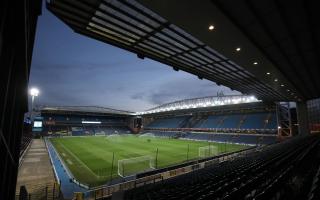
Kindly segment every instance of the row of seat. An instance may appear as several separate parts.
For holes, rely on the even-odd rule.
[[[163,118],[159,118],[155,120],[149,124],[148,123],[148,127],[155,128],[177,128],[181,127],[182,122],[189,117],[185,116],[181,116],[183,117],[173,117]]]
[[[174,117],[158,118],[154,120],[154,121],[147,125],[147,128],[184,128],[184,125],[193,124],[191,128],[204,128],[227,129],[240,129],[257,130],[262,129],[273,130],[277,129],[277,119],[275,113],[252,113],[248,114],[239,114],[221,115],[217,115],[203,116],[203,120],[198,120],[195,124],[191,123],[187,123],[187,121],[191,121],[194,119],[189,116],[178,116]]]
[[[216,133],[194,133],[190,132],[184,133],[177,132],[159,131],[146,131],[147,133],[151,133],[155,136],[160,137],[180,138],[194,140],[200,140],[209,141],[233,143],[244,144],[256,145],[263,144],[270,144],[274,143],[278,140],[277,139],[276,135],[260,136],[262,135],[252,135],[248,134],[248,135],[242,134],[238,134]]]
[[[125,118],[123,117],[121,118],[101,116],[87,116],[65,115],[43,115],[44,119],[44,121],[48,121],[63,122],[76,122],[80,123],[83,121],[99,121],[103,123],[123,123],[125,122]]]
[[[319,166],[315,176],[314,176],[311,188],[309,195],[308,200],[316,200],[320,199],[320,166]]]
[[[126,126],[65,126],[67,125],[61,126],[63,125],[55,126],[53,125],[49,127],[51,128],[45,127],[44,132],[49,133],[49,135],[70,135],[74,136],[99,135],[121,134],[124,134],[131,133],[130,129]]]

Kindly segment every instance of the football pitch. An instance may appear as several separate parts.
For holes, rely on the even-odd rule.
[[[235,151],[248,147],[243,145],[218,143],[201,141],[196,141],[175,139],[129,135],[115,135],[113,136],[98,136],[76,137],[52,138],[50,140],[59,154],[75,178],[82,183],[89,185],[90,187],[104,184],[113,179],[120,178],[118,171],[118,162],[120,159],[121,167],[120,173],[125,170],[128,173],[136,173],[144,170],[152,164],[152,168],[160,168],[199,158],[199,147],[214,147],[217,154]],[[137,163],[131,161],[146,157],[151,159]],[[130,161],[121,163],[126,160]],[[113,166],[111,165],[114,159]]]

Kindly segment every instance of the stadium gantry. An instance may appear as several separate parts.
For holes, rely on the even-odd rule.
[[[319,175],[320,171],[319,151],[320,111],[320,62],[319,47],[320,35],[318,23],[320,16],[317,1],[227,0],[176,1],[172,0],[149,1],[145,0],[46,0],[46,7],[75,32],[135,53],[140,59],[149,58],[168,65],[176,71],[182,70],[195,75],[200,79],[206,79],[240,92],[247,96],[221,97],[209,97],[172,102],[143,112],[134,112],[97,107],[50,107],[42,108],[40,117],[35,118],[33,127],[44,140],[33,140],[28,126],[23,126],[23,115],[27,110],[27,90],[37,19],[41,12],[41,1],[15,1],[3,0],[0,7],[0,86],[0,146],[2,163],[0,167],[0,199],[14,199],[18,168],[27,152],[35,152],[40,157],[28,159],[30,165],[36,160],[48,160],[44,173],[53,175],[54,183],[40,188],[31,188],[38,192],[34,197],[40,199],[60,199],[68,197],[78,199],[192,199],[320,199]],[[30,200],[32,193],[26,187],[18,185],[19,199]],[[296,102],[297,121],[294,120],[294,112],[289,102]],[[37,141],[41,148],[33,148],[31,141]],[[100,137],[84,137],[94,135]]]

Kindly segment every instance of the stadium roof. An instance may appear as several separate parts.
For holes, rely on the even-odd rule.
[[[171,66],[176,70],[182,70],[197,75],[200,79],[204,78],[229,87],[245,94],[252,94],[262,100],[295,101],[315,98],[320,96],[319,61],[319,30],[316,25],[319,13],[312,2],[299,0],[286,1],[220,0],[183,1],[165,0],[158,1],[136,0],[52,0],[47,3],[47,8],[68,25],[76,32],[133,52],[141,58],[148,57]]]
[[[45,106],[40,109],[42,113],[43,112],[78,112],[93,113],[106,114],[110,114],[129,115],[133,115],[134,113],[134,112],[119,110],[108,108],[101,107],[95,106],[65,106],[51,107],[47,107]]]
[[[226,96],[214,96],[198,98],[188,99],[172,102],[161,105],[143,112],[137,112],[136,114],[140,115],[156,113],[163,112],[182,110],[189,109],[194,109],[210,107],[238,104],[260,102],[254,96],[234,95],[230,95]]]
[[[119,110],[108,108],[96,106],[41,106],[37,109],[44,113],[79,113],[83,114],[86,113],[92,115],[92,114],[115,115],[140,115],[153,114],[167,112],[177,113],[181,111],[196,110],[209,110],[215,107],[220,106],[229,106],[241,104],[245,104],[262,103],[261,101],[256,99],[254,96],[236,95],[228,95],[226,96],[221,94],[217,96],[211,96],[198,98],[186,99],[172,102],[163,104],[159,106],[140,112],[135,112]]]

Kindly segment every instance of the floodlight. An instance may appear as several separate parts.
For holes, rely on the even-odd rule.
[[[30,91],[30,95],[33,96],[37,97],[39,94],[39,90],[36,88],[31,88]]]
[[[213,25],[209,25],[208,29],[211,31],[214,30],[215,27]]]
[[[99,121],[82,121],[82,124],[101,124],[101,122]]]
[[[33,119],[34,104],[35,96],[36,98],[39,94],[39,90],[36,88],[31,88],[29,94],[30,92],[31,98],[32,96],[31,103],[31,110],[30,117],[32,121]]]

